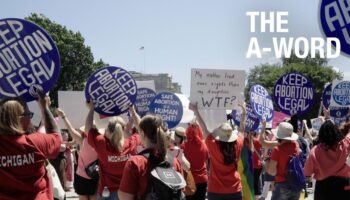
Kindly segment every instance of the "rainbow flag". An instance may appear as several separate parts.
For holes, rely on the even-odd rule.
[[[254,190],[253,179],[254,181],[253,174],[253,169],[252,156],[252,152],[245,146],[244,146],[241,152],[241,157],[238,163],[238,170],[240,174],[242,186],[243,200],[254,200]]]

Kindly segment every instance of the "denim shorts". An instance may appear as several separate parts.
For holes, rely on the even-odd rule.
[[[297,192],[292,190],[287,182],[283,182],[279,183],[275,183],[274,191],[272,192],[272,196],[271,200],[299,200],[300,195],[301,191]]]

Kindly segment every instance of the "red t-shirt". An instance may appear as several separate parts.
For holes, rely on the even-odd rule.
[[[242,190],[241,180],[240,175],[234,164],[226,165],[224,163],[224,157],[220,149],[219,142],[215,140],[211,133],[206,140],[207,147],[209,151],[210,157],[210,172],[208,184],[208,192],[219,193],[236,193]],[[243,138],[240,134],[237,140],[235,148],[236,156],[237,160],[241,159],[240,158],[241,151],[243,147]]]
[[[148,159],[143,155],[135,155],[137,156],[132,156],[128,161],[125,166],[123,174],[123,177],[120,184],[119,190],[124,192],[127,193],[135,195],[137,197],[141,197],[146,194],[148,185],[148,181],[150,170],[150,166],[148,163]],[[175,159],[174,157],[173,165],[174,169],[182,174],[182,169],[180,164],[176,157]]]
[[[61,143],[61,137],[57,134],[50,134],[34,133],[29,135],[0,135],[0,175],[1,179],[0,184],[0,200],[20,199],[43,200],[53,199],[53,195],[52,188],[47,171],[45,167],[45,159],[52,159],[56,158],[59,152]]]
[[[284,143],[278,146],[274,147],[273,152],[272,150],[271,160],[273,160],[277,162],[277,172],[275,178],[275,182],[283,182],[287,181],[287,177],[288,165],[290,158],[293,155],[298,155],[299,153],[299,147],[297,141],[291,141],[293,142]]]
[[[255,138],[253,138],[253,143],[255,150],[253,156],[253,168],[256,169],[260,169],[262,168],[262,164],[260,159],[258,155],[257,156],[257,152],[261,155],[262,150],[262,146],[259,142],[259,139]]]
[[[100,176],[98,189],[98,193],[102,194],[103,189],[105,186],[111,191],[118,191],[119,186],[122,178],[123,172],[124,167],[128,159],[133,155],[137,155],[137,146],[142,144],[138,134],[135,134],[127,138],[125,138],[122,152],[117,151],[110,141],[103,135],[99,134],[96,129],[91,129],[89,132],[88,141],[91,146],[95,149],[98,155],[100,170]]]
[[[206,183],[208,181],[207,168],[207,163],[209,156],[209,152],[206,145],[203,140],[202,137],[202,132],[199,126],[189,126],[186,130],[187,141],[184,144],[184,154],[186,158],[190,163],[191,165],[190,169],[191,171],[196,184],[202,183]]]

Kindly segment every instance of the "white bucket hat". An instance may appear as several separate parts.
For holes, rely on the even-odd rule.
[[[234,132],[230,124],[226,123],[222,123],[218,128],[214,129],[214,131],[213,132],[215,136],[215,140],[226,142],[232,142],[236,141],[238,137],[236,129]]]
[[[186,129],[183,127],[178,127],[173,131],[171,131],[171,133],[170,137],[172,141],[175,141],[175,135],[178,135],[180,137],[186,137]]]
[[[297,134],[293,132],[293,127],[290,123],[286,122],[281,122],[278,127],[277,132],[276,129],[274,130],[273,131],[276,137],[276,138],[284,140],[291,140],[291,141],[299,139]]]

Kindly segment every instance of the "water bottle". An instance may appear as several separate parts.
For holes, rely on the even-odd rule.
[[[102,193],[102,196],[106,198],[110,196],[110,192],[108,188],[105,186]]]

